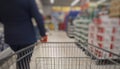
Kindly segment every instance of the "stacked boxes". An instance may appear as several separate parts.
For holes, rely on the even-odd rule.
[[[95,45],[96,40],[96,36],[97,30],[94,24],[92,22],[89,26],[89,32],[88,39],[88,43]],[[95,54],[95,48],[91,46],[88,46],[89,50],[92,54]]]
[[[119,17],[120,15],[120,0],[112,0],[111,2],[110,15],[110,16],[115,17]]]
[[[120,52],[120,28],[119,19],[115,18],[111,18],[104,16],[106,17],[102,17],[99,19],[94,20],[95,22],[90,24],[89,27],[89,39],[88,41],[89,43],[99,47],[100,48],[102,48],[113,52],[117,54],[119,54]],[[114,58],[112,59],[116,58],[110,53],[104,52],[102,50],[95,48],[91,46],[89,46],[89,51],[95,56],[100,59],[110,58]]]

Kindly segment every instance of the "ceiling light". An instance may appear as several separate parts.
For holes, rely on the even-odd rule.
[[[55,1],[54,0],[50,0],[50,3],[53,4],[54,4]]]
[[[71,6],[75,6],[79,1],[80,3],[80,0],[74,0],[71,4]]]

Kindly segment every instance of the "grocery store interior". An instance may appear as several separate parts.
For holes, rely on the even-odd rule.
[[[40,37],[38,29],[35,29],[36,33],[36,38],[37,36],[38,42],[33,46],[35,46],[33,51],[32,49],[33,45],[25,49],[21,50],[17,52],[12,51],[12,50],[8,44],[4,42],[4,25],[0,24],[0,69],[20,69],[16,66],[19,61],[23,61],[24,62],[22,67],[26,67],[26,68],[19,68],[21,69],[120,69],[120,0],[67,0],[36,0],[36,3],[38,7],[39,11],[39,12],[43,17],[43,19],[47,37],[47,42],[40,42]],[[27,64],[30,64],[30,68],[27,68],[26,65],[25,64],[29,59],[25,60],[24,58],[28,56],[28,55],[32,54],[32,58],[30,58],[31,62]],[[16,54],[23,52],[21,59],[18,59]],[[33,20],[33,24],[36,28],[36,22],[33,17],[32,22]]]

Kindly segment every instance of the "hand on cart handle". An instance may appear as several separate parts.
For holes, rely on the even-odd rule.
[[[47,35],[43,37],[42,37],[40,41],[43,42],[43,43],[48,41],[48,36]]]

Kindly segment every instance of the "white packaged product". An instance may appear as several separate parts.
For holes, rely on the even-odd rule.
[[[89,26],[88,39],[89,40],[90,39],[91,41],[91,39],[95,40],[96,38],[97,30],[94,24],[92,22]]]
[[[106,59],[111,58],[110,53],[104,51],[96,48],[95,50],[95,54],[94,55],[99,59]]]
[[[110,43],[111,41],[112,36],[108,35],[97,35],[97,42],[101,42],[99,43],[103,42],[106,43]]]
[[[96,26],[92,23],[90,23],[89,26],[89,32],[95,32],[96,30]]]
[[[120,26],[116,27],[114,27],[113,33],[119,35],[120,35]]]
[[[112,26],[117,26],[115,27],[120,26],[119,22],[119,18],[111,18],[110,21]]]
[[[113,45],[114,49],[120,49],[120,42],[115,43],[115,42],[111,45]]]
[[[112,42],[120,42],[120,35],[116,34],[114,34],[111,39]]]
[[[98,46],[101,48],[109,50],[112,43],[98,43]]]
[[[98,26],[97,29],[97,33],[100,34],[112,35],[115,28],[114,27],[110,27],[103,25],[102,26]]]
[[[112,49],[114,50],[109,50],[112,52],[116,54],[120,55],[120,49]],[[112,54],[110,54],[110,57],[113,59],[118,59],[118,56],[116,56]]]

